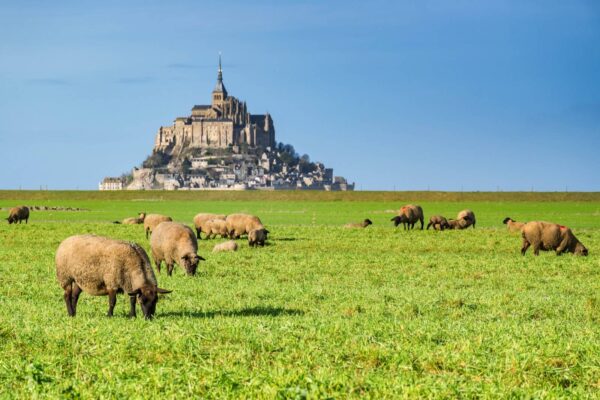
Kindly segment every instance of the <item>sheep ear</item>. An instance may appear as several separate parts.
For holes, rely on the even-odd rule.
[[[264,232],[268,234],[271,232],[267,230],[267,229],[263,230],[266,231]]]
[[[199,260],[204,261],[206,261],[206,259],[199,255],[198,256]]]
[[[164,288],[158,288],[157,286],[157,293],[162,294],[167,294],[172,292],[172,290],[162,289]]]
[[[129,296],[133,297],[137,296],[141,294],[141,290],[139,287],[136,291],[128,293]]]

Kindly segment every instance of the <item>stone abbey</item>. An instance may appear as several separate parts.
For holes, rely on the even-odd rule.
[[[183,149],[196,147],[203,148],[224,148],[246,144],[250,147],[275,147],[275,129],[270,114],[253,115],[248,112],[246,102],[229,95],[223,82],[221,60],[219,56],[219,62],[217,82],[212,93],[212,101],[210,105],[196,105],[192,108],[190,116],[176,118],[172,126],[160,127],[156,137],[154,150],[172,154],[179,154]]]

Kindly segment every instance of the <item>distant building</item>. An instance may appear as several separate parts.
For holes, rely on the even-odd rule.
[[[122,179],[117,177],[105,177],[99,185],[99,190],[101,191],[112,190],[123,190],[124,188],[124,183]]]

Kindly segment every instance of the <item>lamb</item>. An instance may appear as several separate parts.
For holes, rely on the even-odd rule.
[[[439,230],[443,231],[445,229],[450,228],[450,226],[446,218],[442,216],[438,215],[437,215],[430,217],[430,219],[426,229],[428,230],[432,225],[434,229],[435,230]]]
[[[229,235],[227,228],[227,224],[225,220],[219,219],[213,219],[207,221],[203,223],[203,229],[207,235],[205,239],[215,238],[218,234],[222,238],[228,237]]]
[[[449,219],[448,222],[448,229],[454,230],[455,229],[463,229],[463,226],[460,226],[465,224],[463,220]]]
[[[208,221],[217,219],[220,220],[225,220],[227,216],[220,214],[200,213],[195,216],[193,220],[197,235],[197,239],[201,239],[201,232],[207,233],[205,225]]]
[[[238,238],[242,235],[247,234],[251,231],[257,229],[264,229],[264,226],[259,218],[255,216],[246,214],[232,214],[227,216],[226,221],[227,225],[227,229],[229,233],[229,238]]]
[[[464,220],[463,227],[460,228],[463,229],[467,228],[471,225],[474,229],[475,227],[476,221],[475,214],[470,209],[466,209],[459,212],[456,219],[459,220]]]
[[[237,243],[232,240],[228,240],[230,241],[225,242],[215,245],[213,249],[213,253],[229,251],[237,251],[238,247]]]
[[[197,254],[197,240],[192,229],[185,225],[179,223],[166,221],[158,225],[151,237],[150,242],[152,255],[158,271],[160,274],[162,261],[166,262],[168,275],[171,276],[175,263],[182,267],[188,275],[195,275],[199,260],[206,260]]]
[[[259,228],[261,229],[257,229],[251,230],[248,234],[248,242],[250,247],[263,246],[265,245],[265,241],[267,240],[267,235],[269,231],[263,228]]]
[[[28,223],[29,214],[30,212],[28,207],[26,206],[17,206],[19,207],[14,207],[10,209],[9,214],[9,218],[8,216],[7,220],[9,224],[15,223],[16,225],[17,221],[20,224],[22,220],[25,220],[26,224]]]
[[[365,219],[363,222],[359,223],[349,223],[343,226],[346,228],[365,228],[373,224],[371,220],[369,219]]]
[[[522,229],[523,244],[522,245],[521,254],[524,255],[529,247],[533,246],[534,255],[538,256],[540,250],[545,251],[555,250],[557,256],[565,252],[570,252],[579,255],[588,256],[588,249],[575,237],[570,228],[553,223],[538,221],[533,221],[525,224]]]
[[[111,318],[115,306],[117,293],[126,292],[130,297],[130,317],[136,317],[136,300],[139,300],[144,317],[148,320],[154,316],[159,293],[170,293],[171,291],[159,288],[149,259],[145,251],[138,244],[92,235],[76,235],[65,239],[58,247],[55,258],[57,279],[64,292],[64,298],[69,316],[75,316],[79,297],[82,291],[94,296],[109,295],[109,307],[107,315]]]
[[[526,224],[523,222],[518,222],[509,217],[507,217],[503,220],[503,224],[506,224],[509,231],[509,232],[514,233],[520,232],[523,227]]]
[[[144,229],[146,233],[146,238],[148,238],[159,224],[163,222],[171,222],[172,218],[164,215],[158,214],[150,214],[145,216],[144,223]]]
[[[146,216],[146,212],[141,212],[138,217],[132,217],[126,218],[121,221],[115,221],[112,223],[119,224],[133,224],[131,225],[138,224],[143,224]]]
[[[391,221],[394,221],[396,228],[402,222],[404,229],[413,229],[416,222],[420,220],[421,226],[422,231],[424,227],[424,219],[423,212],[422,208],[418,205],[409,204],[404,206],[400,210],[399,215],[391,219]]]

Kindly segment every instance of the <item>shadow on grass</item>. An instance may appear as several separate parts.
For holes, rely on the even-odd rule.
[[[284,237],[280,238],[269,238],[269,240],[276,241],[295,241],[306,240],[303,238],[287,237]]]
[[[228,310],[206,311],[202,312],[198,311],[180,311],[160,313],[160,316],[165,317],[180,317],[203,318],[213,318],[218,316],[229,317],[241,317],[264,316],[278,317],[276,316],[304,315],[304,311],[296,309],[288,309],[279,307],[261,306],[253,307],[234,310]]]

